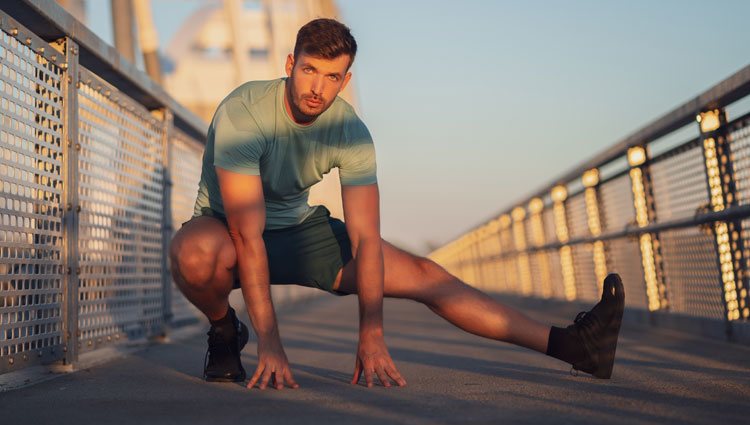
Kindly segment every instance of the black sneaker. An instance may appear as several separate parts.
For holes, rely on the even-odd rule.
[[[590,311],[579,313],[572,324],[566,329],[582,341],[586,355],[585,359],[572,365],[572,370],[581,371],[591,374],[598,378],[607,379],[611,378],[620,327],[624,310],[624,287],[619,275],[612,273],[604,279],[602,299]]]
[[[212,382],[237,382],[244,381],[246,377],[246,373],[241,363],[240,354],[241,351],[248,341],[249,337],[249,332],[247,327],[239,320],[235,319],[235,328],[227,330],[220,327],[216,327],[212,326],[208,332],[208,348],[204,361],[204,380]]]

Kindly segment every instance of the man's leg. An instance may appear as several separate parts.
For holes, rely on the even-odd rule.
[[[454,325],[468,332],[484,337],[511,343],[545,353],[550,333],[550,326],[537,322],[520,312],[502,304],[480,291],[466,284],[431,260],[413,255],[383,241],[384,270],[384,296],[389,297],[411,299],[422,303]],[[350,261],[341,272],[334,288],[347,293],[356,293],[356,271],[354,261]]]
[[[171,274],[178,287],[188,300],[206,315],[209,320],[215,321],[225,317],[229,307],[228,298],[232,289],[234,277],[232,268],[236,266],[236,251],[225,226],[220,220],[211,217],[203,216],[193,218],[182,227],[173,238],[170,248]]]
[[[232,382],[243,381],[247,375],[241,363],[240,352],[247,343],[249,336],[249,330],[236,316],[234,310],[230,308],[228,298],[233,286],[235,275],[236,252],[225,225],[218,219],[203,216],[192,219],[181,228],[172,240],[170,248],[171,272],[174,280],[185,297],[205,314],[212,324],[208,332],[208,347],[203,376],[208,381]]]

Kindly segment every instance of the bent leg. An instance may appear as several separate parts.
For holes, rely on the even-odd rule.
[[[516,310],[500,303],[479,290],[468,285],[449,273],[432,260],[414,255],[395,247],[383,240],[384,276],[384,296],[389,297],[410,299],[423,303],[433,311],[454,325],[468,332],[484,337],[516,344],[542,353],[546,352],[550,330],[550,326],[541,324]],[[346,293],[356,293],[356,266],[354,261],[350,261],[342,270],[334,288]]]
[[[211,217],[204,216],[191,219],[173,237],[170,247],[170,270],[175,283],[188,300],[204,313],[210,320],[215,321],[224,317],[229,307],[228,297],[232,289],[236,259],[236,252],[225,226],[218,220]]]

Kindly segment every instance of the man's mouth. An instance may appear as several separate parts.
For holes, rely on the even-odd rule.
[[[305,98],[305,102],[311,107],[315,107],[319,106],[323,103],[321,100],[308,97],[309,98]]]

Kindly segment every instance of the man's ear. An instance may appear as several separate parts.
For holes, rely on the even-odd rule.
[[[286,73],[288,77],[291,77],[293,66],[294,68],[294,57],[291,53],[287,55],[285,67]]]
[[[349,82],[352,76],[352,74],[351,72],[347,72],[344,78],[343,84],[339,90],[339,92],[343,91],[345,89]]]

